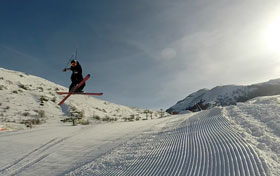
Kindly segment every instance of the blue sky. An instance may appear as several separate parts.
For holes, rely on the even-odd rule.
[[[203,88],[212,88],[217,85],[230,84],[250,84],[280,77],[279,48],[270,46],[271,42],[276,45],[277,41],[267,41],[265,36],[269,28],[280,15],[280,2],[276,0],[237,0],[233,1],[221,0],[212,1],[208,0],[189,1],[185,0],[85,0],[81,1],[75,0],[15,0],[7,1],[1,0],[0,13],[1,26],[0,31],[0,67],[20,71],[39,76],[68,87],[70,83],[70,72],[64,74],[61,70],[78,47],[78,59],[83,67],[84,75],[89,72],[92,76],[84,91],[91,92],[104,92],[102,99],[125,105],[147,108],[160,109],[166,109],[196,90]]]

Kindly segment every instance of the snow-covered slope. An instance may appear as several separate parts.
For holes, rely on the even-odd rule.
[[[225,176],[232,175],[240,175],[247,176],[251,175],[268,176],[279,176],[280,172],[280,96],[271,96],[269,97],[259,97],[245,103],[241,103],[221,108],[214,108],[196,113],[192,113],[181,115],[174,115],[163,131],[150,135],[141,135],[113,150],[105,155],[74,170],[66,175],[203,175],[212,176],[221,175]]]
[[[146,113],[147,110],[140,109],[114,104],[91,96],[77,95],[71,96],[61,107],[56,104],[65,96],[56,94],[57,91],[67,91],[67,88],[41,78],[23,73],[0,68],[0,129],[10,129],[8,130],[23,128],[32,124],[39,124],[54,121],[59,121],[67,116],[71,116],[71,112],[76,112],[76,115],[83,117],[83,122],[88,123],[93,120],[115,121],[130,120],[132,121],[137,120],[146,119],[147,114],[151,117],[155,118],[160,117],[161,113],[149,110],[149,113]]]
[[[173,106],[168,109],[167,112],[172,113],[179,113],[187,110],[196,111],[200,109],[206,109],[210,107],[219,106],[224,106],[236,104],[238,102],[244,102],[253,98],[260,96],[267,96],[280,94],[280,79],[276,79],[263,83],[255,84],[247,86],[228,85],[222,86],[218,86],[210,90],[206,89],[202,89],[196,92],[191,94],[184,99],[178,102]]]
[[[280,175],[280,111],[280,95],[275,95],[277,96],[258,97],[250,100],[245,103],[237,103],[237,105],[233,105],[223,108],[223,114],[227,117],[232,120],[233,124],[235,124],[236,129],[246,141],[252,146],[253,146],[260,156],[265,160],[272,175]]]

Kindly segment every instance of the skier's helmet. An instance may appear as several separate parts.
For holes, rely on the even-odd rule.
[[[71,66],[75,67],[77,64],[77,60],[72,60],[71,62]]]

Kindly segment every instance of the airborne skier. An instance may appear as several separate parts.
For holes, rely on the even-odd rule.
[[[83,79],[82,71],[82,67],[81,66],[77,60],[72,60],[71,63],[71,67],[69,68],[65,68],[64,67],[63,72],[67,72],[65,71],[70,70],[72,71],[71,80],[72,82],[69,88],[69,92],[71,92],[74,87],[80,83]],[[77,92],[84,92],[82,91],[85,86],[85,83],[83,84],[76,90],[74,91]]]
[[[67,64],[67,66],[70,60],[71,60],[71,67],[69,68],[65,68],[64,67],[63,72],[67,72],[65,71],[70,70],[72,71],[71,80],[72,82],[69,88],[69,92],[56,92],[56,93],[61,95],[65,94],[66,95],[58,104],[58,105],[62,105],[72,94],[86,95],[90,95],[99,96],[103,95],[103,93],[85,93],[84,94],[83,89],[85,86],[85,82],[90,78],[90,74],[88,74],[83,78],[82,72],[82,68],[78,61],[76,60],[72,60],[70,58]],[[76,52],[77,54],[77,51]]]

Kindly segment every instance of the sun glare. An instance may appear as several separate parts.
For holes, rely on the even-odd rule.
[[[269,48],[280,54],[280,17],[279,17],[275,19],[268,27],[265,34],[266,41]]]

